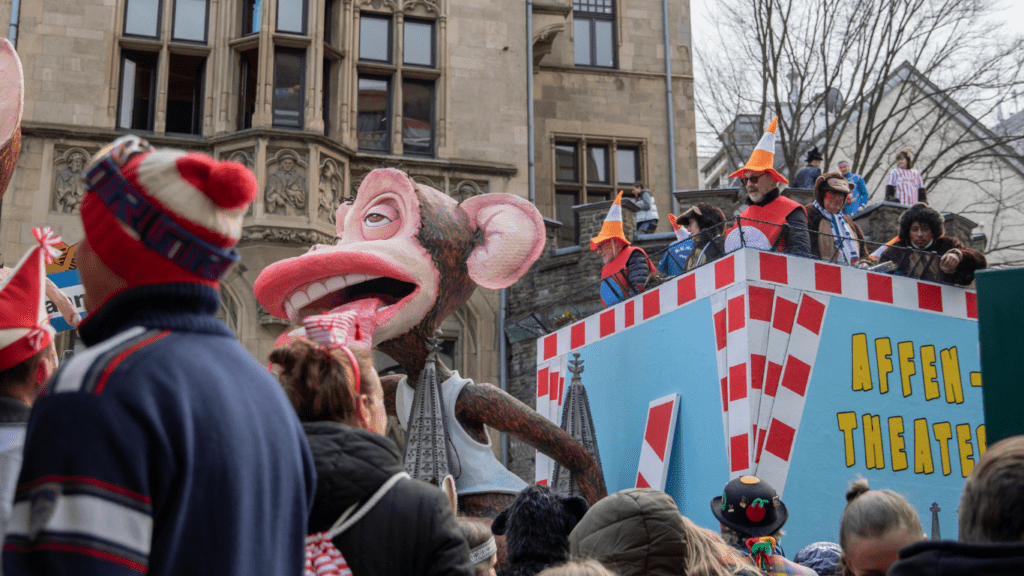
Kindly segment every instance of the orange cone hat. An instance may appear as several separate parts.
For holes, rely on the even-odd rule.
[[[623,193],[620,190],[604,221],[599,235],[590,239],[591,250],[597,250],[599,245],[608,240],[615,239],[619,240],[625,245],[631,244],[625,237],[622,224],[622,214],[621,201]]]
[[[55,236],[49,227],[33,229],[33,234],[40,245],[29,251],[9,275],[0,282],[0,370],[12,367],[28,359],[49,345],[53,337],[53,330],[50,326],[45,303],[45,263],[51,262],[55,252],[59,255],[59,251],[54,246],[60,242],[59,236]]]
[[[690,236],[689,232],[678,223],[675,215],[670,213],[668,216],[669,221],[676,236],[678,241],[684,240],[686,238]]]
[[[775,181],[781,183],[788,183],[788,181],[773,169],[776,131],[778,118],[774,117],[753,152],[750,158],[744,166],[729,176],[731,178],[742,177],[745,171],[764,172],[770,174]]]

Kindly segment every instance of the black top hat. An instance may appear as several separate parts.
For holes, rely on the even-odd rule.
[[[788,511],[771,485],[755,476],[743,476],[729,482],[725,487],[723,495],[712,499],[710,505],[713,514],[722,524],[741,534],[754,537],[769,536],[781,528],[788,519]]]
[[[812,161],[819,160],[823,159],[822,155],[815,145],[811,150],[807,152],[806,162],[810,163]]]

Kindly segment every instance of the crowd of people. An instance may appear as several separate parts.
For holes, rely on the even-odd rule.
[[[807,166],[798,173],[794,186],[813,189],[814,201],[804,206],[781,194],[779,186],[789,182],[773,168],[776,123],[774,119],[745,165],[729,176],[739,179],[746,196],[743,209],[730,225],[721,209],[705,202],[697,203],[678,216],[668,215],[678,239],[667,247],[656,266],[642,249],[632,245],[621,233],[621,223],[616,232],[607,227],[614,218],[621,222],[621,207],[614,206],[600,234],[591,240],[591,250],[600,250],[603,260],[601,296],[607,306],[641,293],[659,277],[671,277],[693,269],[743,247],[780,252],[846,265],[873,268],[909,277],[964,286],[973,285],[975,272],[988,267],[984,253],[964,246],[960,240],[945,235],[944,216],[928,205],[920,173],[914,170],[911,149],[902,149],[896,156],[897,166],[887,175],[885,200],[909,206],[900,218],[898,235],[872,251],[863,231],[851,218],[867,204],[868,193],[862,176],[851,172],[849,160],[840,160],[835,171],[821,172],[822,157],[816,148],[808,152]]]

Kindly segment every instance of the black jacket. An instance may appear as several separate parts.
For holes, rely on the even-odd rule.
[[[969,544],[952,541],[940,541],[936,542],[922,542],[902,549],[899,553],[900,560],[889,569],[888,576],[1019,576],[1024,573],[1024,544]]]
[[[459,533],[448,500],[439,488],[417,480],[406,479],[399,482],[359,521],[332,541],[343,554],[353,573],[359,576],[404,576],[409,575],[442,576],[472,576],[468,545]],[[317,473],[317,488],[308,528],[309,534],[328,530],[351,504],[365,502],[393,475],[403,470],[399,453],[393,442],[383,435],[333,422],[303,423],[312,452]]]

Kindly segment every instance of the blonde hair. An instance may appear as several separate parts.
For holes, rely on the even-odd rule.
[[[737,573],[742,569],[749,567],[736,550],[727,544],[720,535],[710,530],[697,526],[689,518],[682,516],[683,523],[686,534],[685,544],[686,550],[686,563],[683,573],[689,576],[731,576]]]
[[[923,530],[916,512],[903,496],[889,489],[871,490],[866,479],[860,478],[852,484],[846,495],[847,504],[842,516],[839,543],[844,552],[852,539],[869,538],[877,538],[893,534],[906,534],[924,539]]]
[[[548,568],[540,572],[537,576],[618,576],[597,561],[592,559],[577,560],[570,561],[560,565]]]

